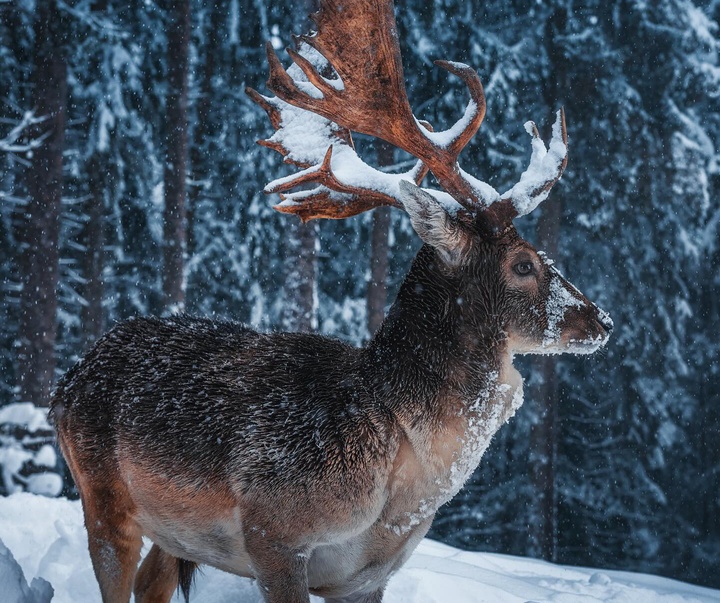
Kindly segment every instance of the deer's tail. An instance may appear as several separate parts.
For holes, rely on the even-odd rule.
[[[179,558],[177,559],[178,567],[178,589],[183,595],[186,603],[189,603],[190,590],[191,590],[195,577],[195,573],[198,567],[198,563]]]

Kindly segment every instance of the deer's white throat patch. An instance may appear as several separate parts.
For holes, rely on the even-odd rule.
[[[475,400],[468,405],[464,411],[467,421],[464,435],[457,455],[450,466],[448,475],[437,479],[438,490],[435,495],[420,500],[416,511],[403,513],[400,521],[394,521],[384,526],[398,535],[406,533],[434,515],[440,507],[456,495],[478,466],[495,433],[513,416],[523,403],[523,389],[522,378],[510,362],[509,370],[504,368],[502,376],[496,371],[488,376],[487,384],[479,393]]]

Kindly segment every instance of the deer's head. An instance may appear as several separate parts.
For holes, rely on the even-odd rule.
[[[285,161],[301,168],[297,174],[271,182],[264,190],[282,194],[277,210],[298,215],[303,221],[315,218],[345,218],[384,204],[406,210],[418,235],[432,250],[439,270],[459,284],[462,319],[501,331],[512,353],[591,353],[606,342],[613,324],[607,316],[555,270],[551,261],[518,235],[512,220],[537,208],[560,178],[567,163],[567,137],[563,110],[558,111],[549,148],[543,142],[533,121],[524,124],[533,141],[530,164],[516,185],[503,194],[462,170],[456,159],[477,131],[485,115],[485,96],[477,73],[465,64],[436,60],[436,64],[465,81],[471,97],[463,117],[447,131],[437,132],[414,116],[406,94],[392,0],[346,3],[321,0],[321,10],[313,16],[319,31],[296,39],[297,50],[287,50],[295,63],[286,72],[269,43],[267,47],[270,72],[268,87],[278,96],[266,97],[249,88],[247,93],[267,112],[276,131],[270,139],[259,142],[283,154]],[[355,152],[351,132],[378,137],[413,155],[418,161],[410,171],[395,175],[369,167]],[[422,189],[418,187],[430,170],[443,190]]]
[[[567,352],[585,354],[594,352],[607,341],[612,325],[610,318],[561,275],[548,257],[522,238],[512,224],[493,234],[485,214],[481,213],[468,220],[466,214],[454,211],[436,200],[431,194],[405,181],[400,185],[401,199],[417,233],[432,250],[432,260],[445,277],[456,281],[457,303],[464,320],[485,329],[490,328],[505,334],[510,352],[548,354]]]

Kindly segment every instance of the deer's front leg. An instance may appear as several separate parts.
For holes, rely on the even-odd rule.
[[[308,555],[306,550],[284,545],[276,539],[267,531],[257,526],[253,526],[245,532],[246,547],[252,563],[252,567],[260,589],[266,603],[310,603],[307,574]]]

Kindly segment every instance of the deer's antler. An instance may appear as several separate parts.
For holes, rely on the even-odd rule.
[[[271,182],[265,188],[266,193],[280,193],[282,202],[275,206],[277,210],[298,215],[303,221],[315,218],[339,219],[358,214],[381,205],[388,205],[403,208],[399,200],[399,180],[411,180],[419,185],[429,170],[419,160],[410,171],[399,174],[391,174],[374,169],[361,160],[355,151],[350,130],[321,115],[301,109],[276,97],[266,97],[251,88],[246,88],[247,94],[266,111],[276,132],[272,137],[258,143],[282,154],[286,162],[304,169],[300,172]],[[331,68],[326,59],[311,47],[298,38],[295,59],[312,65],[315,73],[330,72]],[[299,68],[297,63],[284,72],[295,88],[315,95],[313,85]],[[296,187],[309,184],[318,185],[313,188],[292,192]],[[337,86],[339,80],[323,78],[331,86]],[[275,56],[270,46],[267,55]],[[430,124],[422,124],[429,129]]]
[[[533,153],[529,168],[514,187],[501,197],[494,188],[463,171],[456,160],[478,129],[485,115],[485,99],[481,83],[475,70],[461,63],[435,61],[437,65],[460,77],[466,84],[471,98],[463,117],[448,130],[439,133],[422,126],[412,113],[405,88],[392,0],[369,0],[362,2],[340,2],[336,0],[321,0],[321,10],[313,16],[319,31],[299,38],[298,50],[287,50],[295,64],[286,71],[269,44],[268,49],[270,72],[268,86],[279,98],[266,98],[251,90],[251,97],[264,107],[277,131],[273,137],[261,143],[282,153],[287,161],[305,168],[301,173],[270,183],[265,191],[283,193],[283,202],[276,208],[298,214],[304,219],[320,217],[346,217],[378,205],[400,206],[398,181],[409,178],[419,184],[430,169],[445,192],[429,191],[437,198],[447,201],[447,194],[470,213],[484,213],[497,230],[515,217],[529,212],[543,199],[562,173],[568,158],[564,120],[561,112],[548,153],[531,121],[526,126],[533,132]],[[408,174],[384,174],[366,165],[354,151],[350,132],[358,132],[380,138],[408,152],[420,161]],[[319,185],[310,191],[288,192],[297,186],[309,183]]]
[[[493,218],[493,222],[500,225],[509,223],[515,217],[525,215],[534,210],[540,203],[546,199],[553,185],[560,179],[568,161],[568,148],[564,109],[561,108],[557,113],[549,149],[545,147],[535,123],[530,121],[525,124],[525,129],[532,137],[532,153],[530,163],[527,169],[521,176],[520,181],[504,194],[501,200],[489,207],[486,213]]]

